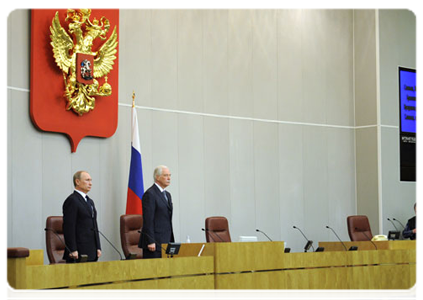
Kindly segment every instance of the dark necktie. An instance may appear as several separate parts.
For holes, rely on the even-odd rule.
[[[166,198],[167,204],[169,202],[165,191],[161,192],[163,193],[165,200]]]
[[[90,207],[91,211],[92,217],[94,217],[94,213],[92,205],[90,204],[88,196],[86,194],[86,197],[85,197],[87,205]]]

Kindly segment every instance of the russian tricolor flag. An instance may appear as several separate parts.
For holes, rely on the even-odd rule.
[[[130,169],[127,199],[126,214],[142,214],[142,204],[141,200],[144,193],[143,175],[142,168],[141,153],[139,137],[138,128],[138,124],[136,110],[134,103],[132,109],[132,120],[131,157]]]

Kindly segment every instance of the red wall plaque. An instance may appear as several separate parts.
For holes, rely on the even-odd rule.
[[[108,81],[112,88],[112,94],[108,96],[95,96],[95,109],[80,116],[72,110],[67,110],[68,102],[64,95],[65,87],[63,72],[56,64],[51,44],[50,29],[55,13],[59,11],[59,19],[63,28],[68,32],[69,36],[74,37],[68,31],[68,22],[66,21],[67,9],[51,10],[34,9],[31,14],[31,59],[30,82],[30,113],[32,121],[38,129],[51,132],[64,133],[69,137],[71,145],[71,151],[75,152],[81,139],[87,136],[102,137],[106,138],[111,136],[116,132],[118,121],[118,95],[119,43],[117,47],[113,68],[107,75]],[[119,40],[119,10],[95,9],[91,13],[90,20],[96,19],[100,20],[103,16],[110,21],[110,28],[105,41],[98,38],[94,40],[92,51],[95,52],[99,49],[112,33],[116,25]],[[105,81],[105,77],[97,79],[101,86]]]

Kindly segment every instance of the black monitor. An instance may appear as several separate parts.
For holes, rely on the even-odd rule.
[[[389,231],[388,236],[388,240],[398,240],[400,236],[400,232],[398,231]]]
[[[132,259],[136,259],[137,255],[134,253],[129,253],[126,258],[128,260]]]
[[[181,244],[179,243],[168,243],[165,254],[172,256],[170,257],[173,257],[173,255],[177,255],[179,252],[179,251]]]

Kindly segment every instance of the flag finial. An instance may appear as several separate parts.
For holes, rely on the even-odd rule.
[[[133,90],[132,99],[132,106],[134,109],[135,105],[135,93]]]

